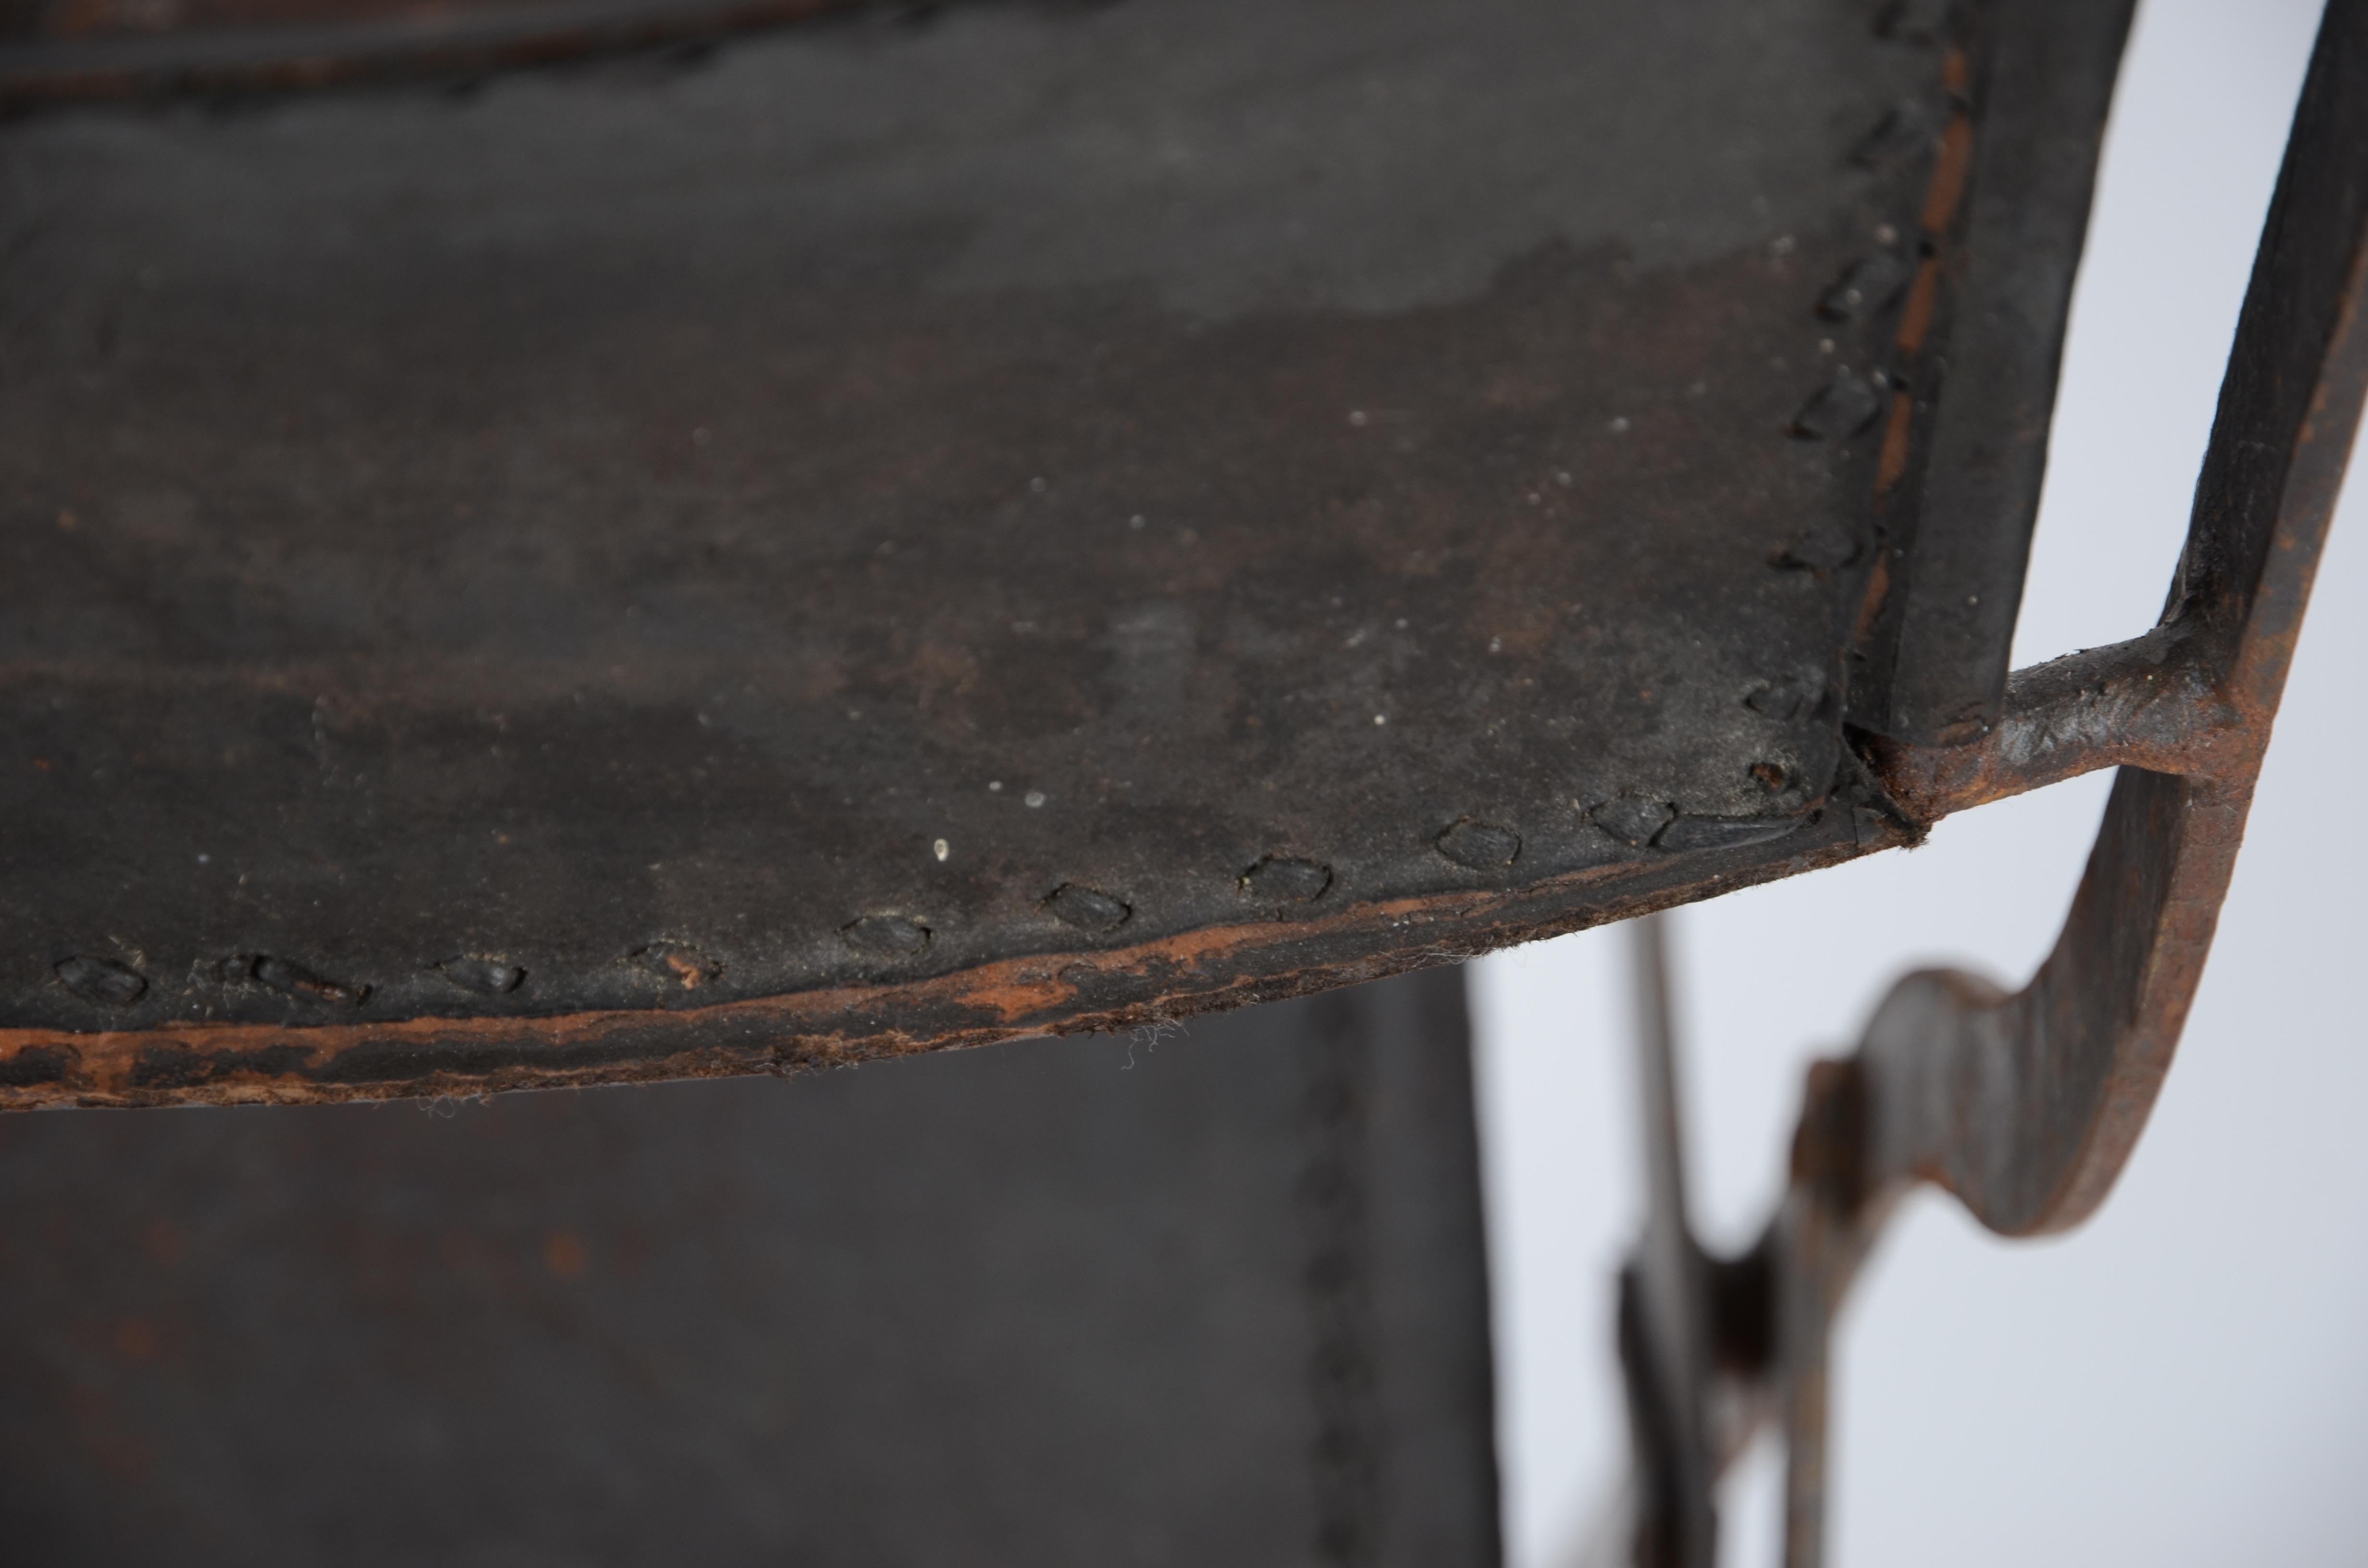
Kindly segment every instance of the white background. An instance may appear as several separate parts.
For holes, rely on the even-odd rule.
[[[2231,894],[2178,1063],[2133,1164],[2100,1217],[2066,1239],[2005,1244],[1929,1194],[1907,1209],[1859,1288],[1838,1337],[1835,1552],[1839,1565],[2368,1563],[2368,1035],[2357,1009],[2368,816],[2354,801],[2368,778],[2368,482],[2340,510]],[[2225,358],[2316,24],[2317,6],[2294,0],[2145,0],[2123,69],[2080,279],[2016,663],[2133,636],[2154,622],[2185,524]],[[2101,809],[2109,777],[2102,774],[1944,822],[1928,844],[1679,913],[1692,1193],[1713,1245],[1747,1240],[1776,1194],[1805,1061],[1847,1046],[1882,988],[1907,967],[1947,960],[2020,984],[2051,943]],[[1622,1462],[1622,1421],[1611,1350],[1611,1280],[1639,1204],[1618,928],[1508,952],[1475,965],[1508,1550],[1514,1568],[1567,1564]],[[1724,1562],[1774,1565],[1777,1456],[1759,1450],[1726,1486]]]

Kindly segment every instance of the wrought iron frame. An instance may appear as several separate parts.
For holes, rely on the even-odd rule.
[[[2368,385],[2368,3],[2331,0],[2321,25],[2229,359],[2186,541],[2159,625],[2143,636],[2016,673],[2001,721],[1973,744],[1934,747],[1872,738],[1864,754],[1894,801],[1918,823],[2111,766],[2119,769],[2104,820],[2054,951],[2019,993],[1952,969],[1910,973],[1888,993],[1853,1053],[1810,1068],[1783,1193],[1759,1243],[1743,1257],[1713,1259],[1692,1239],[1682,1187],[1660,937],[1646,922],[1638,944],[1650,1209],[1642,1242],[1622,1282],[1622,1340],[1636,1446],[1636,1562],[1702,1568],[1713,1562],[1715,1476],[1757,1428],[1772,1421],[1786,1443],[1785,1565],[1810,1568],[1825,1560],[1828,1367],[1835,1314],[1901,1197],[1921,1183],[1944,1188],[1994,1233],[2026,1237],[2069,1230],[2098,1210],[2129,1158],[2168,1073],[2209,950]]]

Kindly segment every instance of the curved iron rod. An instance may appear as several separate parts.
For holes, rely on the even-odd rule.
[[[1912,973],[1887,995],[1852,1058],[1814,1068],[1793,1154],[1791,1187],[1768,1239],[1780,1279],[1774,1368],[1789,1444],[1786,1563],[1810,1568],[1823,1560],[1827,1356],[1832,1316],[1896,1198],[1918,1181],[1943,1187],[1994,1232],[2034,1235],[2078,1225],[2101,1203],[2128,1159],[2166,1076],[2208,952],[2368,385],[2368,0],[2330,0],[2323,18],[2231,355],[2179,573],[2161,625],[2146,638],[2024,673],[2009,689],[2009,716],[1979,744],[1959,749],[1881,747],[1871,759],[1905,810],[1920,819],[2111,762],[2121,766],[2102,825],[2056,946],[2027,987],[2013,995],[1958,971]]]
[[[1888,994],[1850,1057],[1812,1065],[1784,1199],[1752,1254],[1709,1271],[1696,1315],[1719,1324],[1721,1358],[1748,1410],[1775,1410],[1788,1438],[1787,1568],[1813,1568],[1823,1560],[1827,1354],[1834,1314],[1897,1199],[1918,1182],[1943,1187],[1991,1230],[2018,1237],[2065,1230],[2093,1213],[2123,1168],[2166,1076],[2206,958],[2368,386],[2368,0],[2328,0],[2237,332],[2180,567],[2160,625],[2145,636],[2017,674],[2002,721],[1978,742],[1947,748],[1870,741],[1865,756],[1905,817],[1915,824],[2109,765],[2121,769],[2069,915],[2047,960],[2018,994],[1950,969],[1911,973]],[[1644,1473],[1683,1471],[1667,1454],[1639,1457]],[[1721,1285],[1774,1322],[1720,1305]],[[1702,1433],[1702,1417],[1659,1428]]]

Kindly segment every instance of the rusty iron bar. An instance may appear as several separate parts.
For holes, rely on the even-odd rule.
[[[1995,1233],[2028,1237],[2077,1226],[2101,1204],[2131,1153],[2167,1074],[2207,954],[2368,387],[2368,335],[2359,318],[2368,293],[2368,0],[2330,0],[2323,18],[2233,347],[2185,546],[2160,625],[2144,636],[2017,673],[2000,722],[1972,744],[1933,747],[1871,738],[1862,753],[1906,817],[1926,826],[1944,814],[2112,765],[2121,770],[2072,907],[2051,955],[2020,993],[1951,969],[1910,973],[1885,998],[1851,1056],[1812,1065],[1784,1196],[1751,1258],[1773,1267],[1768,1322],[1727,1327],[1721,1362],[1780,1419],[1789,1447],[1784,1562],[1812,1568],[1825,1560],[1828,1346],[1834,1315],[1897,1200],[1919,1182],[1944,1187]],[[1658,1454],[1638,1460],[1647,1475],[1680,1462]],[[1653,1546],[1658,1521],[1643,1517],[1639,1546]],[[1702,1429],[1662,1419],[1656,1436]]]

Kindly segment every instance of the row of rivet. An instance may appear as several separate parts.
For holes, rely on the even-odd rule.
[[[1667,801],[1631,792],[1591,808],[1588,818],[1613,838],[1633,847],[1679,850],[1734,846],[1778,836],[1798,825],[1797,819],[1685,817]],[[374,988],[327,978],[296,961],[268,954],[238,954],[214,966],[214,976],[228,985],[256,985],[289,997],[343,1006],[359,1006]],[[1238,875],[1235,885],[1250,899],[1273,906],[1311,903],[1327,893],[1335,878],[1329,866],[1304,858],[1269,854]],[[1510,828],[1466,815],[1432,837],[1435,852],[1467,869],[1494,872],[1508,869],[1521,853],[1522,835]],[[89,1003],[127,1006],[145,996],[150,983],[141,972],[113,959],[77,954],[56,962],[52,973],[68,991]],[[915,957],[929,947],[933,934],[927,925],[903,914],[861,915],[839,929],[843,940],[862,954],[886,961]],[[1087,884],[1064,881],[1043,899],[1042,907],[1061,923],[1088,934],[1108,934],[1126,924],[1135,912],[1126,901]],[[723,964],[689,945],[668,941],[650,944],[629,954],[630,962],[661,981],[693,991],[721,978]],[[456,988],[490,998],[516,993],[527,978],[523,967],[495,958],[461,956],[433,965],[435,973]],[[1765,787],[1781,787],[1786,776],[1775,764],[1760,764],[1754,774]]]
[[[1889,308],[1907,287],[1915,270],[1897,250],[1898,231],[1886,223],[1876,232],[1876,250],[1850,263],[1815,301],[1815,314],[1825,321],[1839,324],[1870,318]],[[1789,435],[1806,440],[1844,440],[1864,430],[1880,413],[1896,377],[1877,367],[1860,375],[1844,366],[1804,404],[1789,426]],[[1852,165],[1879,172],[1939,145],[1942,126],[1929,101],[1908,98],[1892,106],[1849,154]],[[1940,235],[1928,233],[1919,244],[1923,255],[1930,256]]]
[[[1589,821],[1629,846],[1677,850],[1737,846],[1781,836],[1798,825],[1793,819],[1683,817],[1668,802],[1630,792],[1589,809]],[[1793,436],[1812,439],[1848,437],[1864,428],[1881,406],[1884,371],[1861,378],[1844,369],[1805,404],[1790,427]],[[1883,248],[1853,263],[1817,300],[1816,314],[1832,322],[1848,321],[1888,308],[1909,278],[1908,268],[1893,251]],[[249,953],[222,960],[218,973],[228,983],[256,983],[282,994],[335,1005],[360,1006],[373,988],[327,980],[295,961]],[[1521,836],[1509,828],[1464,816],[1435,836],[1431,845],[1442,857],[1466,869],[1495,872],[1510,867],[1520,853]],[[1274,904],[1314,902],[1332,885],[1332,870],[1315,861],[1269,855],[1239,876],[1238,886],[1258,901]],[[78,998],[110,1006],[131,1006],[147,993],[147,978],[115,960],[76,954],[54,964],[56,979]],[[1912,99],[1894,106],[1851,153],[1850,161],[1861,167],[1883,168],[1930,143],[1930,111]],[[930,928],[907,915],[862,915],[840,929],[845,941],[860,952],[886,960],[916,956],[932,942]],[[1125,901],[1085,884],[1070,882],[1056,887],[1042,904],[1055,918],[1077,930],[1099,934],[1119,929],[1134,913]],[[722,965],[685,944],[654,943],[630,955],[638,966],[687,989],[695,989],[721,976]],[[457,957],[434,966],[440,977],[461,989],[489,997],[515,993],[526,978],[522,967],[485,957]],[[1830,572],[1856,555],[1857,542],[1830,530],[1811,530],[1779,556],[1778,565]],[[1793,682],[1778,681],[1758,686],[1745,702],[1766,716],[1788,720],[1815,697]]]

